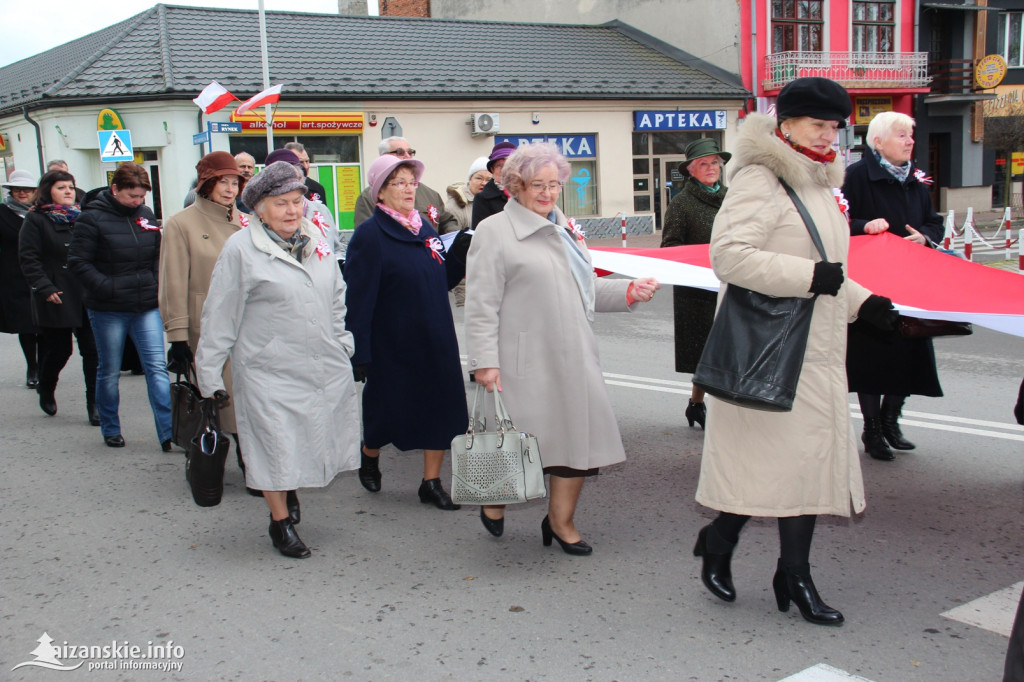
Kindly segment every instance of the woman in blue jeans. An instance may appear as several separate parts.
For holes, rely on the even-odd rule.
[[[77,223],[68,258],[69,267],[85,290],[84,300],[95,337],[98,355],[96,398],[102,434],[108,447],[125,446],[118,415],[119,399],[118,383],[125,340],[129,336],[136,346],[145,373],[149,398],[155,419],[158,439],[165,453],[171,450],[171,406],[169,381],[164,358],[163,326],[158,307],[158,269],[161,235],[154,213],[144,204],[146,194],[152,189],[146,170],[138,164],[127,162],[120,165],[113,177],[111,186],[86,205]]]

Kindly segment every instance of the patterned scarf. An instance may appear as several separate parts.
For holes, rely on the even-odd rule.
[[[55,204],[51,203],[32,207],[33,211],[47,215],[51,221],[59,225],[73,225],[81,214],[80,206],[76,204],[69,206],[61,204]]]
[[[896,166],[887,160],[875,149],[873,152],[881,167],[890,173],[896,180],[902,184],[906,183],[909,177],[912,165],[909,160],[900,166]]]
[[[822,154],[816,151],[793,142],[785,137],[780,129],[776,128],[775,135],[793,149],[798,152],[814,161],[821,163],[830,163],[834,161],[836,157],[836,151],[832,148],[826,154]]]
[[[265,224],[261,223],[265,231],[272,241],[286,253],[293,257],[298,262],[302,264],[304,247],[309,243],[309,237],[301,233],[301,229],[296,231],[290,238],[284,239]]]
[[[13,195],[8,195],[4,200],[4,204],[8,206],[19,218],[24,218],[29,210],[33,207],[29,204],[21,202],[14,198]]]
[[[407,229],[414,235],[418,235],[420,229],[422,225],[422,219],[419,213],[414,209],[408,216],[404,216],[399,212],[378,201],[377,205],[381,210]]]

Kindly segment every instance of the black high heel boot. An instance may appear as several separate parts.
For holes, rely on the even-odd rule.
[[[95,426],[100,426],[100,418],[97,406],[95,401],[95,397],[87,395],[87,412],[90,425]]]
[[[269,534],[275,548],[279,550],[282,555],[294,558],[308,558],[312,553],[298,536],[290,519],[286,518],[276,521],[271,517],[269,529]]]
[[[441,510],[451,511],[460,509],[461,505],[453,503],[452,499],[442,486],[439,478],[426,480],[424,478],[418,491],[418,495],[421,503],[431,503]]]
[[[290,522],[294,525],[299,525],[301,518],[300,503],[295,490],[287,491],[286,498],[286,504],[288,509]]]
[[[591,546],[582,539],[575,543],[569,543],[563,540],[557,535],[553,531],[550,524],[549,517],[546,515],[541,524],[542,540],[544,546],[550,546],[553,539],[557,541],[565,553],[572,555],[581,556],[590,555],[593,550]]]
[[[873,458],[882,461],[893,461],[895,457],[889,448],[883,435],[881,422],[881,418],[864,418],[864,430],[862,436],[862,441],[864,444],[866,453]]]
[[[363,487],[367,490],[375,493],[381,491],[381,486],[382,476],[379,467],[379,455],[376,457],[369,457],[363,452],[361,446],[361,464],[358,470],[358,478]]]
[[[736,600],[736,592],[732,581],[731,566],[732,549],[736,543],[732,543],[729,553],[711,553],[707,547],[707,537],[710,532],[718,535],[713,526],[709,524],[700,530],[696,544],[693,551],[694,556],[703,558],[701,577],[703,583],[712,594],[725,601],[732,602]],[[723,544],[730,544],[719,537]]]
[[[26,372],[26,387],[30,389],[34,389],[38,387],[39,383],[38,374],[38,367],[34,367],[30,366]]]
[[[47,415],[52,416],[56,415],[57,411],[57,406],[55,398],[55,385],[49,385],[39,384],[36,389],[39,395],[39,403],[40,407]]]
[[[779,611],[788,612],[790,600],[797,606],[805,620],[814,624],[834,626],[838,626],[844,623],[843,615],[823,602],[817,591],[809,572],[809,565],[805,570],[798,573],[787,569],[779,558],[777,565],[777,570],[772,583]]]
[[[698,423],[702,429],[705,429],[706,415],[706,407],[704,402],[694,402],[692,399],[688,401],[688,405],[684,413],[684,415],[688,422],[689,427],[693,427],[694,422]]]
[[[898,450],[915,450],[915,444],[905,439],[898,422],[904,402],[904,398],[884,396],[881,405],[881,430],[885,439],[892,448]]]

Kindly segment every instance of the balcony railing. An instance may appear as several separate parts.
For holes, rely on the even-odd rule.
[[[974,91],[974,68],[975,64],[973,60],[943,60],[929,63],[929,75],[933,78],[931,88],[933,93],[950,94],[968,94]]]
[[[929,86],[927,52],[896,53],[882,52],[825,52],[791,51],[772,54],[766,57],[766,77],[763,83],[764,90],[777,90],[797,78],[811,76],[825,77],[838,82],[846,88],[924,88]]]

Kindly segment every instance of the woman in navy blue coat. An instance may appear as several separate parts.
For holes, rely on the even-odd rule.
[[[926,248],[933,248],[943,239],[943,221],[933,208],[928,187],[931,181],[912,161],[914,119],[896,112],[885,112],[873,118],[865,137],[869,148],[862,159],[847,170],[842,191],[849,204],[851,235],[891,233]],[[937,397],[942,395],[932,342],[927,339],[879,339],[857,321],[850,328],[847,350],[848,390],[857,392],[864,421],[863,440],[867,454],[876,459],[890,461],[895,459],[890,446],[898,450],[914,450],[914,444],[904,438],[898,422],[905,399],[912,394]]]
[[[373,215],[358,226],[348,246],[344,275],[346,282],[346,327],[355,336],[355,353],[351,359],[356,380],[367,382],[363,393],[363,443],[359,480],[368,491],[377,492],[382,488],[379,461],[380,448],[390,443],[401,451],[424,448],[424,477],[418,492],[421,501],[445,510],[458,509],[440,483],[439,477],[444,455],[454,437],[467,429],[468,417],[458,344],[447,292],[463,279],[469,236],[459,235],[450,252],[446,252],[433,225],[423,220],[415,208],[416,189],[423,172],[422,162],[383,154],[369,168],[370,195],[378,199]]]

